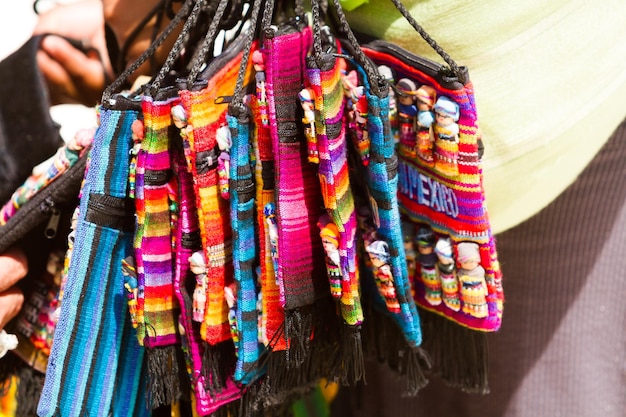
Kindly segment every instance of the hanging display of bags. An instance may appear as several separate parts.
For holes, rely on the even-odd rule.
[[[130,65],[104,93],[93,143],[73,167],[7,207],[0,244],[5,248],[25,238],[36,225],[29,212],[59,193],[55,189],[72,179],[65,205],[77,207],[74,223],[64,216],[62,248],[66,272],[56,288],[57,317],[48,362],[36,369],[46,376],[38,406],[39,416],[149,415],[153,409],[186,405],[192,415],[260,415],[270,409],[279,414],[324,380],[350,386],[365,380],[364,359],[371,356],[384,361],[405,380],[407,395],[415,395],[435,372],[456,387],[469,392],[488,392],[484,333],[498,330],[502,315],[502,277],[485,207],[481,163],[482,144],[469,74],[443,53],[448,66],[434,63],[384,41],[360,42],[348,25],[339,1],[312,0],[309,14],[302,1],[245,3],[221,0],[209,9],[202,1],[186,0],[170,24],[139,60]],[[128,78],[183,21],[182,30],[158,74],[136,90],[123,90]],[[397,1],[392,1],[435,50],[441,50]],[[199,22],[209,22],[200,41],[189,33],[201,27]],[[234,20],[227,10],[242,12]]]

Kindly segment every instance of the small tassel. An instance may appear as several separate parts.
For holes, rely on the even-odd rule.
[[[420,315],[424,320],[424,348],[431,356],[433,364],[433,372],[441,377],[444,382],[453,387],[468,393],[488,394],[490,390],[488,383],[488,346],[486,333],[469,329],[436,314],[421,310]]]
[[[148,376],[147,387],[147,401],[153,409],[163,405],[170,405],[182,397],[183,393],[183,389],[180,383],[181,380],[186,380],[189,378],[180,378],[181,367],[179,365],[179,355],[176,346],[165,346],[165,347],[146,348]]]
[[[348,386],[352,386],[362,380],[365,382],[365,364],[361,336],[361,326],[353,326],[343,325],[341,332],[341,351],[342,361],[341,384]]]
[[[401,357],[404,359],[400,370],[400,374],[405,377],[406,382],[405,391],[401,394],[406,397],[412,397],[416,396],[420,389],[424,388],[429,382],[424,372],[424,368],[430,369],[430,362],[424,350],[418,347],[416,348],[411,348],[407,346],[406,350],[401,352]]]
[[[207,390],[210,392],[218,392],[224,388],[227,380],[228,376],[232,375],[235,365],[236,358],[234,344],[230,341],[226,341],[215,345],[210,345],[204,342],[204,348],[202,364],[202,373],[207,383]]]
[[[285,335],[290,341],[290,346],[287,352],[287,366],[297,368],[305,361],[310,351],[310,346],[313,315],[311,309],[296,309],[286,313],[285,322]]]
[[[401,376],[405,383],[405,389],[402,395],[408,397],[416,395],[420,389],[428,385],[427,373],[431,367],[431,363],[427,353],[423,348],[409,345],[396,321],[386,312],[378,311],[376,307],[366,304],[366,316],[363,328],[364,347],[365,355],[368,359],[375,359],[380,362],[386,362],[391,369]]]

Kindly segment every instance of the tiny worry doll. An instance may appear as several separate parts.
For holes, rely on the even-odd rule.
[[[348,126],[347,135],[349,135],[361,159],[362,165],[367,166],[369,162],[369,154],[370,142],[367,127],[367,114],[368,110],[367,99],[364,93],[363,86],[359,86],[356,71],[353,70],[342,76],[342,83],[347,101],[345,110],[347,116]]]
[[[276,216],[275,207],[274,203],[267,203],[264,208],[264,213],[270,247],[271,256],[274,266],[274,272],[276,273],[278,266],[278,232]]]
[[[304,132],[307,142],[308,160],[312,163],[319,163],[319,156],[315,128],[315,115],[313,91],[309,88],[303,88],[298,95],[303,112],[302,122],[304,127]]]
[[[397,99],[397,107],[400,142],[401,150],[406,156],[416,158],[416,136],[415,127],[418,110],[415,97],[417,86],[415,82],[408,78],[402,78],[396,83]]]
[[[137,119],[131,125],[133,145],[130,151],[129,172],[129,198],[135,198],[136,186],[137,160],[137,156],[141,147],[141,143],[144,137],[144,125],[141,120]]]
[[[216,134],[216,142],[219,154],[217,160],[218,183],[221,197],[227,200],[230,198],[229,183],[230,174],[229,176],[230,164],[230,149],[232,145],[230,129],[226,124],[217,129]]]
[[[434,107],[435,117],[435,122],[433,128],[435,137],[434,162],[436,171],[448,177],[453,177],[458,175],[459,142],[459,127],[457,123],[459,116],[459,105],[447,97],[443,96],[438,98]]]
[[[429,226],[420,226],[417,231],[416,238],[416,243],[418,251],[418,262],[420,266],[420,277],[424,286],[425,294],[425,298],[428,303],[434,306],[441,304],[442,300],[442,287],[436,272],[437,255],[434,252],[434,247],[436,240],[435,234]]]
[[[191,153],[188,132],[194,128],[188,124],[188,118],[187,113],[184,108],[181,104],[177,104],[172,107],[171,111],[172,123],[175,127],[179,129],[182,140],[184,153],[188,168],[191,169],[192,164],[191,159]]]
[[[352,113],[350,119],[349,126],[351,129],[351,134],[359,155],[360,155],[362,164],[368,167],[370,156],[370,140],[367,128],[367,121],[368,107],[366,95],[362,95],[353,107]]]
[[[393,313],[400,313],[401,309],[398,301],[394,284],[394,278],[391,270],[389,248],[387,243],[382,240],[375,240],[368,244],[365,249],[369,257],[376,285],[379,292],[385,302],[388,310]]]
[[[417,109],[418,109],[416,122],[417,128],[417,153],[420,161],[429,165],[434,164],[433,151],[433,147],[434,139],[431,128],[435,120],[433,109],[437,95],[436,91],[433,87],[426,85],[422,85],[416,92]]]
[[[403,240],[405,252],[405,256],[407,265],[409,279],[412,281],[415,279],[415,275],[417,266],[417,253],[415,249],[415,241],[414,243],[415,229],[414,224],[408,221],[403,221],[402,224]]]
[[[238,346],[239,334],[237,324],[237,311],[236,307],[237,303],[237,291],[236,284],[233,282],[224,288],[225,299],[229,308],[228,318],[229,322],[232,339],[236,347]],[[236,349],[236,354],[238,353]]]
[[[122,260],[122,273],[124,277],[124,287],[126,291],[127,301],[132,326],[137,329],[138,325],[137,317],[138,293],[138,283],[135,262],[133,257],[129,256]]]
[[[462,242],[457,245],[457,260],[460,266],[458,273],[458,277],[461,284],[461,292],[462,312],[477,318],[484,318],[488,316],[487,296],[488,292],[485,277],[485,269],[480,265],[481,257],[480,259],[479,245],[473,242]]]
[[[255,50],[252,54],[253,67],[255,71],[256,93],[259,108],[261,117],[261,122],[265,127],[269,124],[267,96],[266,91],[266,82],[265,65],[263,53],[259,50]]]
[[[454,311],[460,311],[460,306],[459,287],[456,275],[455,260],[453,254],[453,247],[449,238],[444,237],[440,237],[435,245],[434,250],[438,258],[437,269],[442,287],[442,297],[444,305]]]
[[[193,295],[193,308],[192,319],[197,322],[203,322],[207,297],[207,272],[205,259],[202,251],[198,251],[193,253],[189,259],[190,269],[196,277],[196,283]]]
[[[341,298],[342,292],[341,282],[342,278],[339,249],[340,234],[339,230],[327,214],[322,215],[318,224],[320,231],[320,236],[322,240],[322,244],[326,255],[326,265],[330,286],[330,291],[333,299],[338,300]]]

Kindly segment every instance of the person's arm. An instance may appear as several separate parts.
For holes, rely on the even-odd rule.
[[[40,16],[33,34],[52,34],[61,36],[49,36],[43,39],[37,59],[40,68],[48,83],[51,104],[78,103],[90,106],[97,104],[106,85],[128,65],[138,58],[150,45],[153,39],[169,22],[169,16],[165,8],[167,3],[162,0],[86,0],[55,7]],[[156,53],[154,59],[146,63],[136,71],[134,75],[151,75],[154,70],[150,65],[160,65],[164,62],[171,47],[176,38],[175,34],[168,38]],[[180,7],[181,2],[173,2],[171,12],[175,13]],[[77,48],[63,36],[81,44],[83,48]],[[117,61],[111,64],[111,58]]]
[[[14,317],[18,314],[22,306],[24,299],[23,295],[20,290],[16,287],[17,282],[23,278],[27,272],[27,261],[25,256],[19,249],[11,249],[0,256],[0,329],[3,329],[6,324]]]
[[[106,84],[113,76],[105,42],[103,9],[102,0],[87,0],[58,6],[40,15],[38,22],[32,35],[51,34],[60,36],[48,36],[43,39],[37,57],[39,67],[48,84],[51,104],[77,103],[92,106],[100,100],[102,92]],[[64,37],[82,46],[74,45]]]

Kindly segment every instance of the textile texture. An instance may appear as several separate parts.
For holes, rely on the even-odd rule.
[[[170,109],[178,101],[178,97],[163,101],[158,101],[145,95],[142,104],[145,134],[137,159],[137,172],[144,178],[136,190],[136,203],[138,223],[135,239],[135,246],[138,250],[136,256],[138,268],[138,286],[143,289],[143,321],[139,321],[138,334],[141,343],[148,347],[169,346],[178,342],[175,319],[179,309],[173,290],[172,232],[168,183],[172,175],[169,147],[169,134],[171,122]]]
[[[498,329],[501,321],[503,304],[502,277],[486,208],[482,179],[482,169],[478,154],[478,142],[480,138],[472,83],[456,88],[445,87],[419,67],[407,59],[403,60],[390,54],[366,49],[366,53],[378,64],[383,64],[395,69],[397,79],[408,78],[419,84],[433,87],[436,91],[437,103],[444,102],[448,109],[457,110],[458,139],[452,141],[457,134],[450,134],[450,127],[436,122],[431,126],[434,139],[434,163],[425,163],[419,156],[415,156],[414,146],[402,139],[399,145],[398,184],[398,198],[402,211],[417,227],[426,226],[441,236],[449,237],[454,244],[453,257],[461,264],[460,243],[467,241],[477,243],[479,250],[479,268],[484,268],[484,284],[476,278],[465,275],[462,269],[458,270],[461,301],[467,303],[460,308],[450,308],[450,304],[431,298],[430,279],[420,277],[420,267],[413,280],[416,293],[415,298],[420,307],[435,312],[471,329],[493,331]],[[479,312],[471,311],[469,304],[473,299],[481,299]],[[415,143],[415,135],[409,126],[409,134]],[[480,292],[479,297],[474,297],[475,292]],[[464,281],[472,281],[467,286]]]
[[[376,231],[389,246],[389,263],[398,302],[400,306],[400,312],[392,315],[400,326],[409,345],[413,347],[419,346],[421,342],[421,332],[419,318],[411,290],[406,263],[400,220],[400,214],[397,195],[398,183],[397,157],[395,153],[389,122],[389,97],[381,98],[371,93],[369,86],[365,83],[368,108],[367,125],[370,138],[370,159],[367,168],[367,187],[373,203],[372,209],[376,227]]]
[[[190,128],[187,133],[189,144],[197,207],[200,223],[200,230],[207,269],[207,281],[206,306],[201,331],[202,338],[212,345],[231,339],[231,335],[228,320],[228,307],[224,295],[224,287],[233,282],[232,255],[232,236],[228,201],[220,197],[217,168],[217,149],[216,132],[225,122],[227,106],[215,104],[215,98],[232,94],[231,88],[237,76],[238,62],[232,62],[223,67],[216,75],[209,80],[207,87],[199,91],[184,90],[180,92],[181,101],[187,113]]]
[[[321,240],[316,232],[317,224],[323,205],[315,170],[307,161],[305,146],[297,128],[297,96],[302,87],[305,67],[304,60],[311,43],[311,32],[308,28],[300,32],[276,35],[265,40],[266,58],[267,91],[271,134],[275,159],[276,217],[278,224],[278,264],[277,277],[279,285],[284,288],[283,305],[287,311],[314,304],[320,283],[315,280],[326,275]]]
[[[37,411],[42,416],[64,415],[71,416],[85,415],[87,410],[93,413],[106,415],[113,411],[113,400],[120,397],[119,388],[139,385],[143,351],[139,346],[134,335],[129,334],[131,327],[126,325],[128,318],[121,261],[132,252],[132,237],[133,221],[125,209],[131,208],[126,202],[129,151],[132,143],[130,128],[139,111],[102,109],[100,126],[95,136],[87,178],[80,205],[80,212],[70,270],[64,289],[62,312],[57,327],[47,370],[45,383]],[[124,392],[125,404],[121,408],[130,414],[133,403],[145,400],[137,397],[142,391],[141,387]],[[117,216],[103,213],[101,207],[117,207]],[[123,385],[118,381],[120,369],[125,372]],[[68,386],[76,387],[71,390],[63,389]]]
[[[500,331],[489,335],[491,394],[483,396],[465,394],[448,387],[436,378],[413,399],[398,398],[399,386],[390,372],[372,363],[368,368],[368,385],[349,394],[347,389],[333,403],[333,415],[342,416],[406,417],[416,415],[487,417],[520,417],[566,415],[621,417],[626,406],[626,386],[624,382],[626,307],[620,302],[623,292],[605,290],[624,280],[623,276],[616,278],[615,271],[626,271],[626,240],[626,126],[624,122],[573,185],[536,216],[508,231],[497,235],[499,256],[506,268],[507,311]]]
[[[235,271],[235,281],[237,285],[236,316],[238,339],[236,344],[238,358],[234,375],[234,380],[247,384],[259,376],[257,363],[260,354],[258,332],[258,321],[256,276],[254,268],[257,252],[254,220],[255,198],[255,188],[250,160],[250,119],[246,113],[227,117],[232,137],[230,176],[231,202],[231,218],[233,230],[233,263]]]
[[[356,236],[357,224],[354,198],[350,186],[346,138],[345,101],[341,77],[340,60],[336,58],[331,69],[308,68],[306,72],[308,82],[313,90],[316,112],[319,116],[315,123],[315,132],[317,139],[317,150],[319,155],[318,172],[324,205],[332,221],[339,231],[339,244],[340,268],[342,277],[340,303],[341,314],[346,324],[353,326],[362,324],[363,312],[360,299],[356,252]]]

